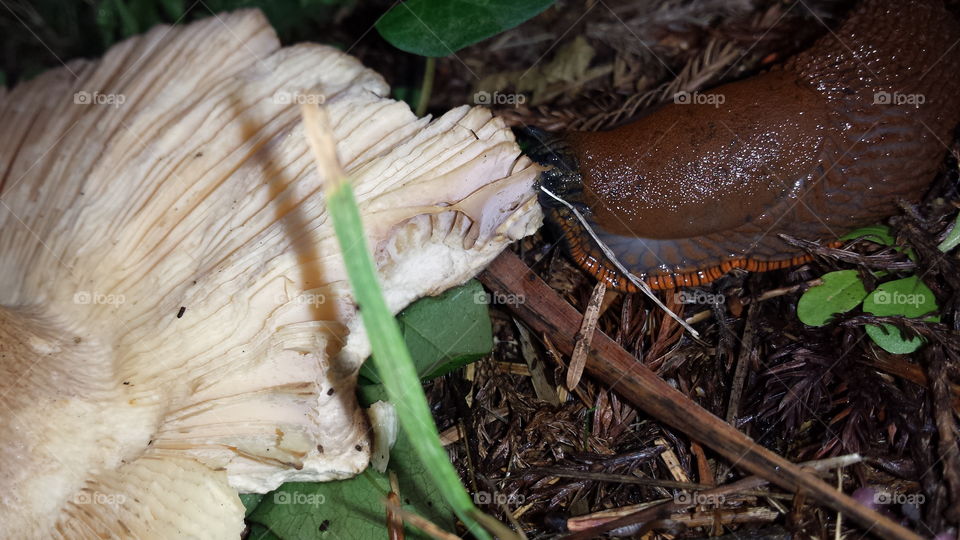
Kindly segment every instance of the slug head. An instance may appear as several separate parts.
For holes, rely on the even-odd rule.
[[[546,168],[539,176],[535,186],[538,192],[538,202],[548,213],[559,208],[565,208],[561,203],[546,193],[541,188],[545,189],[571,204],[583,215],[589,215],[590,208],[582,201],[583,183],[579,170],[579,163],[562,136],[533,127],[515,128],[515,133],[520,147],[529,158]]]

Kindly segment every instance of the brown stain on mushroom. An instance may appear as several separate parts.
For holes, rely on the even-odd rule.
[[[818,40],[812,47],[764,73],[688,97],[688,103],[671,103],[629,124],[604,132],[575,132],[551,139],[530,153],[540,162],[556,166],[541,175],[541,183],[582,210],[594,231],[627,269],[656,288],[706,284],[734,267],[759,271],[793,266],[809,259],[780,239],[779,234],[830,241],[859,226],[873,223],[895,212],[897,200],[917,201],[938,170],[960,116],[960,26],[939,0],[899,2],[867,0],[859,4],[840,27]],[[568,209],[541,195],[549,220],[559,226],[574,260],[611,287],[632,291],[637,288],[618,272]]]

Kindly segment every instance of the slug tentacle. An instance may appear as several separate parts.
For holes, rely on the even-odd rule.
[[[960,36],[960,27],[939,0],[896,2],[865,0],[840,27],[783,64],[757,76],[719,86],[691,103],[671,103],[632,123],[607,132],[579,132],[558,136],[531,129],[530,136],[540,142],[528,151],[533,159],[552,168],[542,173],[540,182],[585,213],[589,226],[620,262],[655,288],[705,284],[734,267],[763,271],[798,264],[809,259],[779,238],[780,234],[830,241],[856,227],[874,222],[893,213],[898,199],[918,201],[942,161],[952,130],[960,120],[960,54],[949,52]],[[560,229],[572,256],[583,267],[616,289],[635,289],[615,269],[570,211],[541,197],[549,221]]]

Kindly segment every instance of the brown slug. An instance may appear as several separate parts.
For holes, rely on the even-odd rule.
[[[537,162],[553,166],[541,173],[540,184],[579,210],[595,233],[624,267],[655,289],[708,283],[734,267],[763,271],[801,263],[807,259],[778,237],[779,233],[807,239],[836,240],[840,235],[893,214],[899,199],[917,202],[938,170],[960,118],[960,26],[939,0],[865,0],[858,5],[839,28],[826,34],[805,51],[763,73],[670,103],[631,123],[608,131],[554,135],[531,129],[540,144],[528,152]],[[635,291],[636,287],[618,271],[569,208],[541,192],[540,199],[550,222],[560,227],[571,255],[581,266],[615,289]]]

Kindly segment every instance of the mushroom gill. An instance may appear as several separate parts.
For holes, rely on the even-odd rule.
[[[239,11],[179,27],[162,26],[116,45],[99,61],[75,61],[0,94],[0,526],[8,537],[238,537],[243,528],[243,509],[236,492],[265,492],[288,480],[319,481],[350,477],[366,467],[370,452],[366,420],[353,395],[357,370],[369,351],[325,205],[321,183],[305,140],[297,104],[310,99],[327,107],[340,161],[353,182],[389,305],[397,311],[421,296],[436,294],[475,275],[510,242],[536,230],[541,218],[532,187],[538,168],[521,155],[508,128],[484,108],[459,107],[434,120],[416,117],[404,103],[391,100],[385,80],[349,56],[330,47],[304,44],[283,48],[260,11]]]

